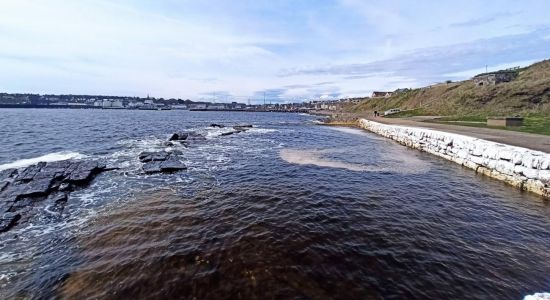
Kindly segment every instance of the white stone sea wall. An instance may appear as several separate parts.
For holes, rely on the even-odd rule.
[[[406,146],[433,154],[472,169],[479,173],[501,180],[519,189],[529,191],[540,195],[546,198],[550,198],[550,154],[519,147],[507,145],[467,136],[428,129],[384,124],[360,118],[359,124],[362,128],[394,140]]]

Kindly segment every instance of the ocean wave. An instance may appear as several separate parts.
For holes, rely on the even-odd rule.
[[[82,159],[88,156],[75,152],[63,151],[65,152],[57,152],[44,155],[39,157],[27,159],[23,159],[19,160],[9,163],[0,165],[0,171],[8,169],[21,168],[25,167],[42,162],[51,162],[67,160],[74,159]]]
[[[532,295],[528,295],[524,297],[524,300],[550,300],[550,293],[536,293]]]

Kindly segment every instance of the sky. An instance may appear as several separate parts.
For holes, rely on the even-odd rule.
[[[462,80],[484,71],[527,65],[550,57],[550,0],[438,1],[370,0],[202,0],[0,0],[0,92],[107,95],[176,98],[222,102],[259,102],[286,103],[307,100],[368,96],[372,91],[419,87],[448,80]]]

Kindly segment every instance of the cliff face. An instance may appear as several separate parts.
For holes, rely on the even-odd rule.
[[[362,102],[349,108],[351,112],[356,112],[376,110],[381,111],[393,108],[410,109],[419,109],[422,114],[431,115],[502,115],[534,113],[550,115],[550,60],[545,60],[518,71],[518,75],[513,81],[492,85],[476,86],[472,80],[453,83],[444,83],[428,87],[416,89],[387,98],[373,99],[366,99]]]
[[[550,199],[550,154],[519,147],[511,146],[466,136],[421,128],[416,128],[383,124],[367,120],[362,118],[359,122],[361,127],[410,147],[433,154],[472,169],[479,173],[505,182],[519,189],[529,191]]]

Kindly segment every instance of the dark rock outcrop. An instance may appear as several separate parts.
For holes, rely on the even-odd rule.
[[[226,126],[221,124],[212,123],[211,125],[210,123],[210,127],[217,128],[223,128]]]
[[[199,141],[206,140],[206,139],[202,134],[192,131],[188,132],[185,132],[175,133],[170,136],[169,141],[170,142],[175,142],[173,141],[180,142],[195,141]]]
[[[181,162],[180,157],[183,153],[181,151],[177,151],[169,152],[161,151],[159,152],[145,152],[141,153],[139,157],[140,161],[144,163],[142,168],[145,174],[161,173],[174,172],[184,170],[188,168]]]
[[[7,231],[18,223],[32,218],[33,208],[43,206],[46,202],[49,208],[53,202],[56,211],[61,212],[68,197],[69,193],[80,187],[86,186],[96,175],[109,169],[102,163],[95,161],[60,161],[56,162],[46,163],[42,162],[19,170],[6,170],[0,172],[0,232]]]
[[[231,132],[227,132],[221,133],[221,136],[227,136],[232,135],[236,133],[239,133],[239,131],[229,131]]]
[[[170,138],[169,137],[169,141],[183,141],[187,140],[187,139],[189,135],[187,132],[179,132],[181,133],[176,133],[172,134]]]
[[[164,161],[171,155],[169,154],[171,153],[162,151],[163,152],[142,152],[139,156],[139,160],[142,162],[160,161]]]
[[[21,218],[21,214],[11,213],[6,213],[2,215],[0,215],[0,233],[8,231],[10,229],[16,225],[17,221]]]

